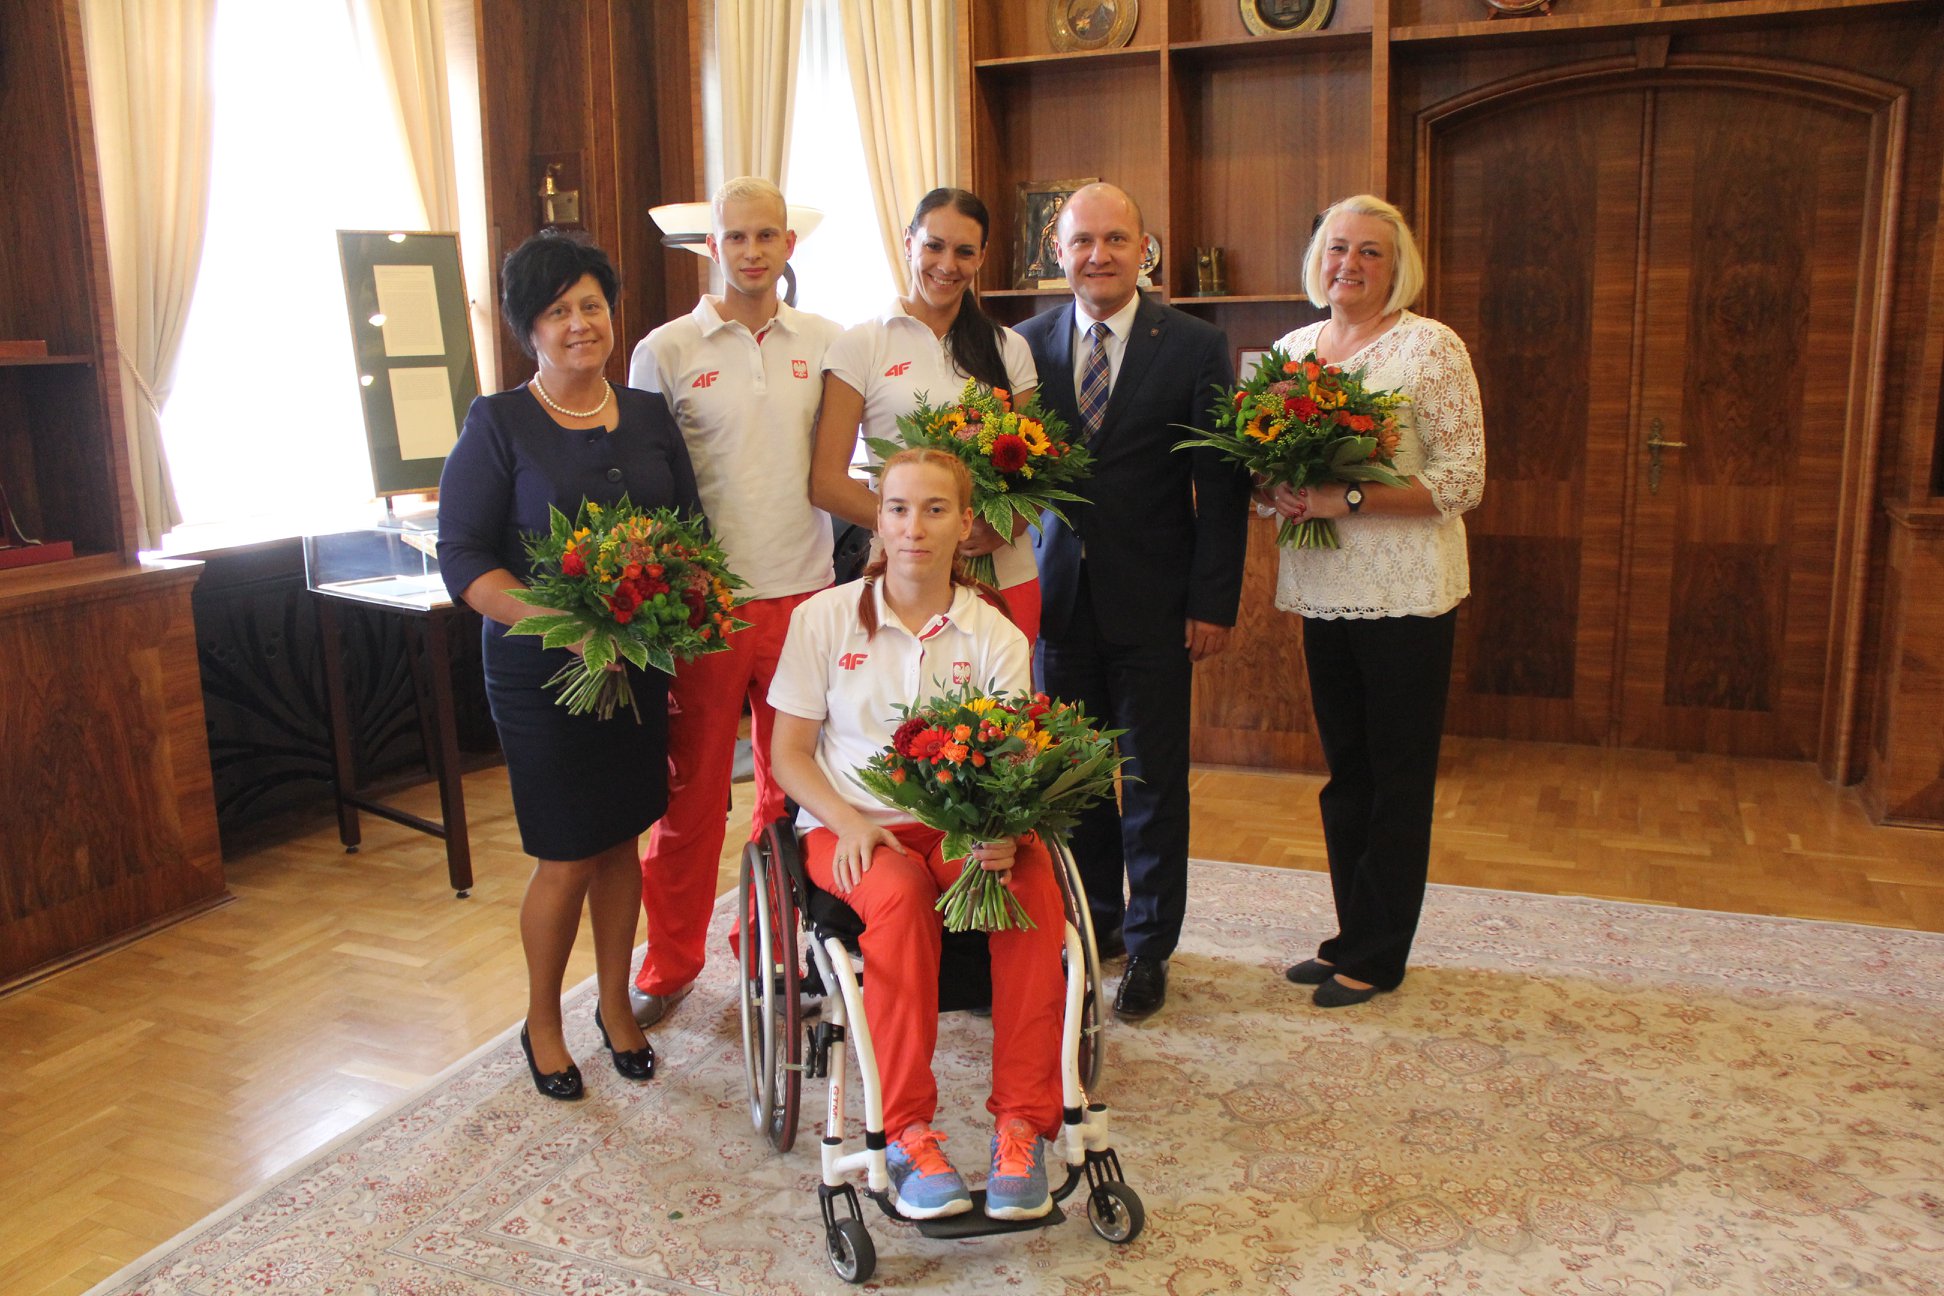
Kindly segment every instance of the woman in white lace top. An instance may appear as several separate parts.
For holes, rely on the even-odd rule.
[[[1319,796],[1339,931],[1285,975],[1296,984],[1315,985],[1314,1001],[1324,1008],[1359,1003],[1402,982],[1426,885],[1436,770],[1451,666],[1457,604],[1470,592],[1463,513],[1478,505],[1486,476],[1480,392],[1464,345],[1448,327],[1407,310],[1425,285],[1422,259],[1398,209],[1378,198],[1359,194],[1327,211],[1307,251],[1304,286],[1313,304],[1330,309],[1329,319],[1292,331],[1278,344],[1296,358],[1314,350],[1323,362],[1364,370],[1369,387],[1405,393],[1395,465],[1409,485],[1324,483],[1294,491],[1282,483],[1258,493],[1258,504],[1293,520],[1333,519],[1341,549],[1282,549],[1276,606],[1302,616],[1308,681],[1330,779]]]

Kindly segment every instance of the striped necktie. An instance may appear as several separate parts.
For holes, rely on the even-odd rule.
[[[1091,344],[1082,377],[1078,400],[1079,409],[1089,437],[1099,434],[1108,403],[1110,391],[1110,369],[1106,347],[1111,332],[1105,322],[1094,322],[1088,333]]]

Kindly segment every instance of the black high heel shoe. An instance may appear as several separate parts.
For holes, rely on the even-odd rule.
[[[616,1071],[624,1078],[635,1081],[646,1081],[653,1078],[655,1066],[655,1055],[651,1044],[645,1044],[641,1049],[624,1051],[615,1049],[611,1042],[597,1001],[593,1012],[603,1045],[609,1051]]]
[[[584,1096],[583,1080],[577,1065],[572,1063],[562,1072],[542,1073],[535,1062],[527,1026],[523,1023],[520,1039],[534,1085],[543,1096],[562,1101],[575,1101]]]

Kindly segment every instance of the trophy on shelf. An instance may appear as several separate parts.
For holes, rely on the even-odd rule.
[[[27,536],[19,525],[6,494],[4,483],[0,483],[0,570],[70,559],[73,555],[71,542],[65,541],[44,542]]]

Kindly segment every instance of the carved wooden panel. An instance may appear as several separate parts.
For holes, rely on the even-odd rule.
[[[1859,417],[1857,359],[1868,354],[1872,285],[1862,273],[1875,232],[1868,215],[1883,186],[1882,136],[1873,115],[1805,93],[1785,94],[1697,77],[1657,90],[1641,327],[1640,397],[1634,425],[1632,553],[1619,739],[1626,744],[1805,759],[1819,756],[1826,690],[1835,686],[1831,636],[1846,462],[1868,444]],[[1648,439],[1659,419],[1661,439],[1686,444],[1661,451],[1662,473],[1656,490]]]
[[[1567,741],[1605,741],[1610,725],[1614,638],[1618,617],[1621,516],[1645,94],[1636,88],[1599,96],[1541,97],[1518,107],[1458,122],[1437,133],[1429,173],[1429,310],[1468,342],[1485,409],[1488,481],[1481,507],[1468,516],[1473,595],[1461,611],[1448,725],[1453,732]]]
[[[1300,618],[1275,607],[1277,562],[1276,522],[1259,518],[1251,520],[1244,583],[1237,623],[1224,653],[1196,667],[1192,712],[1192,756],[1197,761],[1291,769],[1321,769],[1323,764],[1320,745],[1315,738],[1302,652]]]
[[[0,981],[224,895],[187,591],[195,573],[192,567],[161,573],[135,573],[105,581],[82,599],[65,599],[0,617],[0,659],[8,663],[7,687],[0,694],[0,786],[0,840],[6,846],[6,867],[0,870]]]

